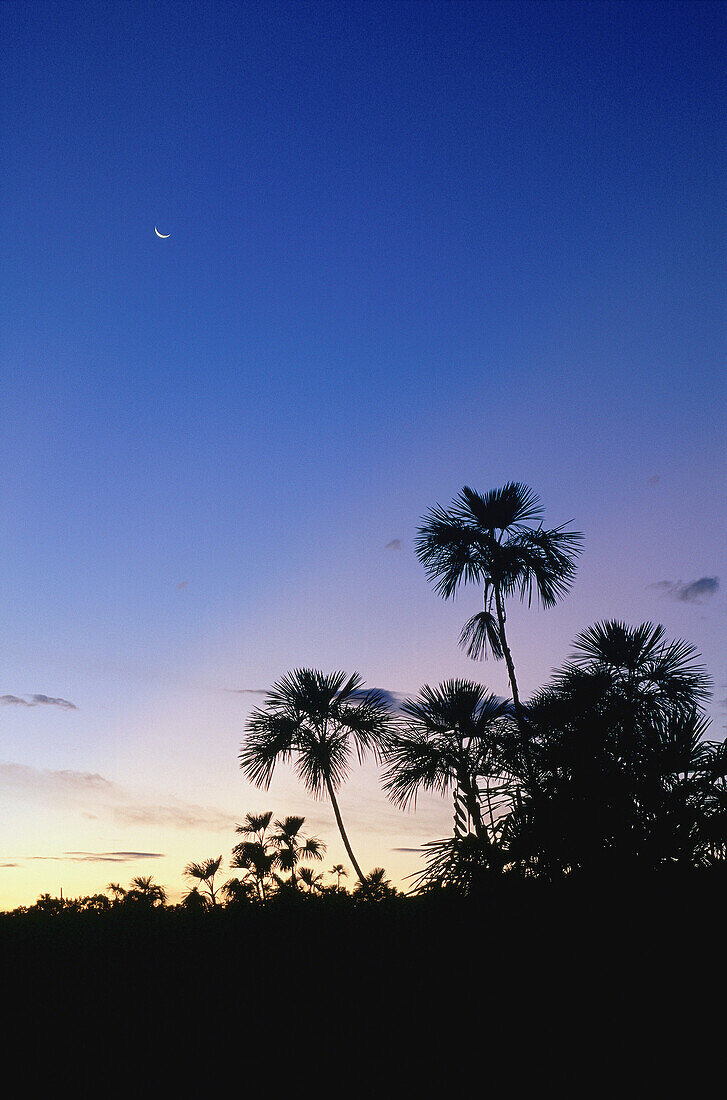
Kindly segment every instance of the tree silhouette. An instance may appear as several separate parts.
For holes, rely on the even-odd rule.
[[[216,858],[209,858],[200,863],[190,862],[185,869],[185,875],[195,879],[200,883],[200,887],[195,887],[205,899],[212,908],[217,905],[217,889],[215,885],[215,877],[219,871],[222,861],[222,855]],[[204,884],[205,893],[199,888]]]
[[[354,888],[353,895],[365,897],[369,900],[378,901],[397,896],[398,892],[387,877],[384,867],[376,867],[368,874],[363,882],[359,881]]]
[[[521,865],[547,877],[581,869],[595,874],[676,863],[692,866],[720,847],[714,829],[715,793],[708,777],[712,753],[703,738],[709,723],[699,708],[709,692],[709,681],[693,647],[681,641],[666,642],[663,627],[647,623],[635,628],[611,620],[596,624],[577,636],[572,657],[528,704],[528,722],[532,737],[528,762],[514,739],[503,753],[508,767],[521,782],[522,802],[506,823],[505,835]],[[528,764],[533,764],[538,777],[533,789],[529,784]]]
[[[267,886],[276,858],[276,853],[270,846],[267,831],[273,816],[272,810],[261,813],[247,813],[244,822],[236,825],[236,832],[245,838],[233,848],[232,868],[245,871],[245,881],[252,881],[257,892],[260,901],[265,902],[267,897]]]
[[[363,693],[361,677],[356,673],[348,677],[342,672],[327,674],[313,669],[297,669],[277,682],[269,692],[263,706],[253,711],[247,722],[247,735],[240,752],[240,765],[247,778],[260,788],[268,789],[277,762],[292,763],[305,788],[316,797],[328,794],[344,845],[361,883],[365,885],[366,880],[355,857],[343,824],[336,793],[349,774],[354,748],[360,762],[368,750],[378,758],[389,721],[389,706],[383,693],[373,690]]]
[[[337,863],[332,867],[328,873],[336,876],[336,890],[340,892],[341,888],[340,881],[342,877],[348,877],[347,872],[343,864]]]
[[[517,718],[522,727],[524,718],[513,660],[506,634],[506,599],[516,594],[530,605],[534,597],[545,608],[552,606],[567,593],[575,574],[575,559],[580,550],[583,535],[563,528],[544,529],[540,520],[542,509],[535,493],[525,485],[511,482],[482,496],[466,485],[448,510],[437,505],[424,518],[415,543],[416,552],[437,592],[445,599],[452,598],[461,584],[474,583],[483,585],[484,608],[466,623],[461,633],[460,643],[474,660],[486,656],[488,649],[495,659],[505,659]]]
[[[414,803],[419,790],[454,793],[454,837],[461,841],[472,832],[487,852],[487,861],[492,869],[501,870],[504,861],[498,845],[499,818],[506,784],[499,758],[499,745],[505,729],[513,726],[512,705],[488,693],[481,685],[465,680],[449,680],[435,688],[425,685],[416,699],[405,701],[401,708],[403,718],[398,729],[387,738],[385,750],[384,789],[395,804],[405,808]]]
[[[310,893],[316,892],[320,893],[323,892],[323,873],[316,873],[312,867],[301,867],[299,874],[300,879]]]
[[[327,846],[317,837],[304,837],[301,830],[305,820],[302,816],[287,815],[282,821],[275,820],[275,832],[271,834],[270,841],[276,853],[275,862],[277,868],[290,874],[289,884],[293,889],[297,889],[297,877],[296,870],[301,860],[322,860]]]

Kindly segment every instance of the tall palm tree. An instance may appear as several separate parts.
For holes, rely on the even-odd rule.
[[[241,769],[247,778],[260,788],[268,789],[277,762],[292,763],[305,788],[316,797],[328,794],[345,848],[361,882],[366,881],[354,854],[343,824],[336,793],[349,774],[354,748],[360,762],[368,750],[378,759],[389,723],[389,707],[384,693],[374,690],[363,692],[361,677],[356,673],[349,676],[340,671],[328,674],[312,669],[298,669],[285,676],[270,689],[262,707],[254,710],[249,717],[246,730],[247,734],[239,756]]]
[[[204,897],[213,908],[217,903],[217,892],[214,881],[222,862],[222,855],[216,858],[209,858],[200,863],[190,862],[185,869],[185,875],[197,880],[206,889],[206,893],[200,893]]]
[[[297,866],[303,860],[322,860],[327,846],[317,837],[303,837],[302,830],[305,818],[301,816],[287,815],[283,821],[275,820],[275,831],[269,839],[276,852],[276,863],[279,869],[290,874],[289,884],[293,889],[297,889]]]
[[[474,660],[486,656],[489,649],[495,659],[505,659],[517,719],[524,730],[524,715],[519,693],[514,663],[506,634],[506,599],[516,594],[530,605],[534,598],[545,608],[551,607],[567,593],[575,574],[575,559],[581,548],[582,534],[564,530],[564,526],[544,530],[541,520],[542,510],[538,496],[524,484],[511,482],[482,495],[465,485],[448,510],[438,505],[425,516],[415,543],[416,552],[437,592],[445,599],[452,598],[461,584],[476,583],[483,586],[484,608],[466,623],[460,635],[460,643]]]
[[[471,831],[487,850],[492,867],[502,869],[502,859],[497,847],[497,817],[505,787],[498,756],[499,741],[512,721],[512,704],[492,695],[481,685],[465,680],[449,680],[435,688],[425,685],[416,700],[406,700],[401,708],[404,722],[388,739],[385,749],[384,788],[393,802],[403,808],[415,803],[418,790],[454,791],[454,833],[456,841],[464,839]]]

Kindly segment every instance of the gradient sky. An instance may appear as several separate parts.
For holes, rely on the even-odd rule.
[[[244,782],[236,762],[247,713],[273,681],[296,665],[359,671],[368,684],[407,694],[456,674],[508,693],[504,666],[472,663],[457,648],[458,629],[480,604],[473,589],[448,605],[433,595],[412,549],[417,523],[434,503],[448,504],[465,483],[482,490],[520,479],[541,495],[548,526],[571,520],[586,536],[579,576],[569,599],[550,612],[511,609],[511,644],[524,691],[534,690],[568,654],[573,635],[598,619],[654,620],[698,646],[714,680],[712,738],[724,738],[727,634],[725,574],[727,154],[726,5],[710,3],[155,3],[14,3],[1,4],[0,404],[0,909],[33,902],[40,892],[81,894],[148,873],[180,897],[185,863],[229,852],[246,810],[300,813],[329,846],[325,867],[346,859],[329,805],[311,801],[284,771],[265,795]],[[389,806],[370,764],[341,792],[342,811],[362,866],[384,865],[396,882],[422,865],[414,848],[451,831],[450,804],[424,798],[416,815]]]

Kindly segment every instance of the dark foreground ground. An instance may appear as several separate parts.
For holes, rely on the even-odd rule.
[[[240,1074],[235,1092],[248,1092],[257,1072],[281,1081],[284,1073],[321,1085],[337,1074],[366,1091],[393,1093],[394,1073],[426,1077],[444,1071],[452,1085],[474,1066],[487,1065],[490,1073],[548,1073],[566,1095],[592,1095],[592,1081],[637,1054],[642,1061],[678,1066],[710,1043],[711,1028],[725,1026],[723,1004],[727,995],[725,888],[720,876],[693,874],[648,882],[555,888],[520,883],[474,899],[433,896],[354,905],[347,899],[291,899],[260,908],[233,908],[195,915],[172,909],[143,914],[120,909],[104,914],[0,915],[5,1054],[11,1058],[30,1041],[35,1053],[21,1060],[29,1082],[40,1072],[71,1079],[81,1097],[97,1089],[100,1073],[147,1078],[139,1094],[150,1095],[161,1066],[171,1093],[171,1078],[186,1080],[182,1094],[219,1089],[225,1066]],[[614,1091],[619,1095],[641,1095],[634,1068]],[[573,1079],[584,1058],[590,1063],[591,1084]]]

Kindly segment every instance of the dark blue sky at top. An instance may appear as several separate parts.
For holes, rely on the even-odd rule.
[[[8,537],[29,592],[44,578],[71,601],[124,597],[109,575],[167,571],[173,581],[195,567],[235,577],[239,595],[251,576],[270,581],[304,545],[312,556],[358,515],[380,508],[391,522],[385,537],[405,536],[421,509],[470,481],[482,487],[521,477],[579,519],[594,483],[614,501],[630,467],[644,480],[676,452],[719,436],[722,420],[725,284],[725,6],[712,4],[422,3],[166,3],[4,4],[0,16],[4,52],[2,110],[3,490],[5,510],[20,521]]]

